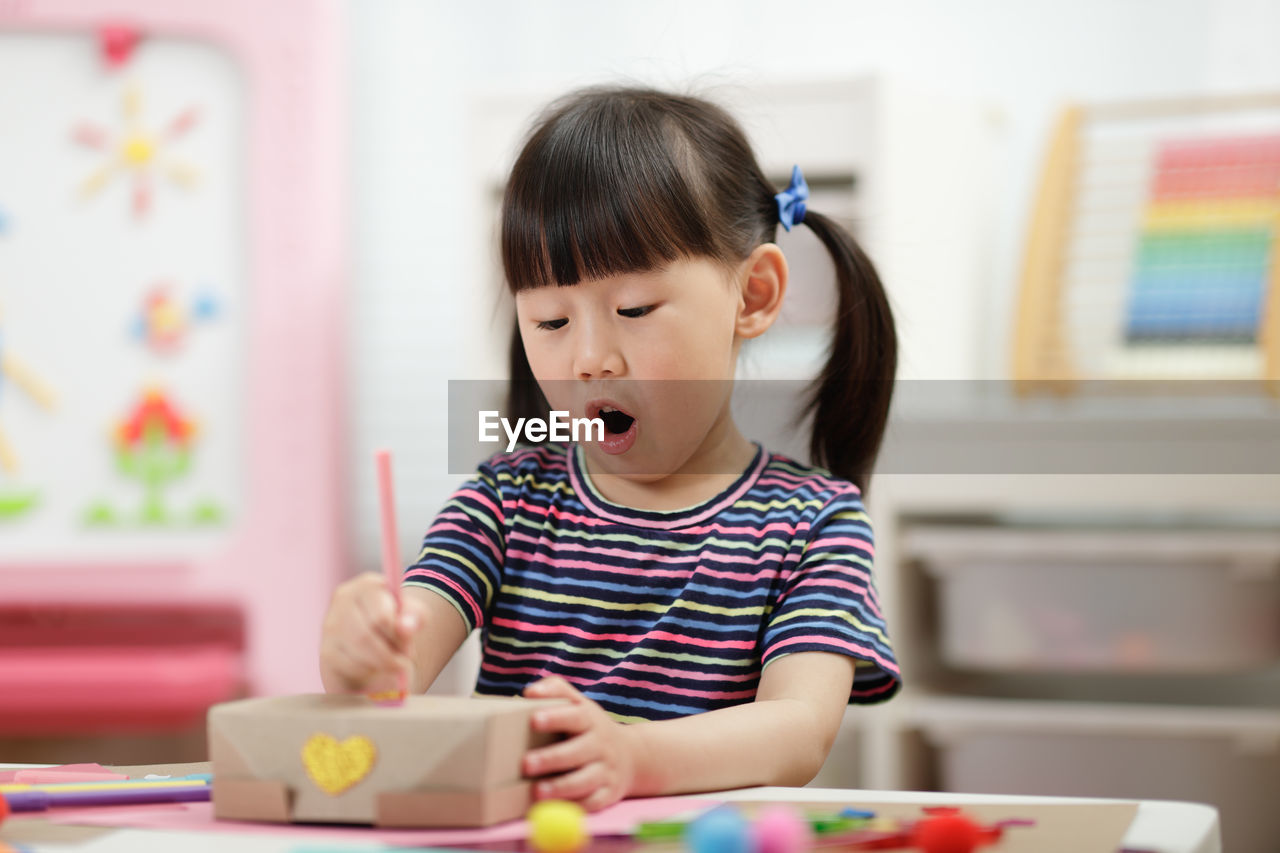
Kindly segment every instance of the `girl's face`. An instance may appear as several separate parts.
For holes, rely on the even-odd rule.
[[[523,291],[516,295],[517,317],[528,362],[553,410],[569,411],[572,418],[602,418],[606,427],[603,441],[582,441],[594,470],[650,481],[684,470],[726,428],[744,299],[736,273],[707,259],[683,259],[657,270],[617,275],[569,286],[549,286]]]

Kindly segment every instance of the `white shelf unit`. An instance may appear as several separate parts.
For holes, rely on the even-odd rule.
[[[940,665],[959,670],[991,671],[1011,674],[1212,675],[1250,672],[1280,661],[1280,531],[1240,529],[1199,529],[1168,525],[1137,528],[1097,523],[1049,524],[1043,519],[1034,524],[914,524],[903,533],[903,554],[923,569],[934,591],[931,615]]]
[[[1280,829],[1273,798],[1280,787],[1280,661],[1213,672],[1155,668],[1151,671],[1075,672],[1062,668],[981,671],[948,666],[939,651],[938,582],[920,559],[945,544],[971,558],[1018,559],[1045,553],[1064,566],[1139,559],[1154,566],[1200,561],[1221,568],[1224,579],[1266,579],[1280,566],[1280,476],[1274,474],[889,474],[874,478],[868,504],[876,529],[878,582],[904,677],[903,693],[883,706],[849,709],[841,741],[855,748],[833,754],[818,783],[835,778],[870,789],[944,790],[949,786],[997,792],[1194,800],[1215,804],[1222,814],[1225,849],[1243,853],[1273,851]],[[1251,425],[1255,432],[1276,436],[1275,412]],[[985,441],[998,448],[1008,431],[992,428]],[[1155,590],[1150,606],[1161,606]]]
[[[1274,710],[1184,707],[1142,707],[1118,704],[1045,702],[937,697],[912,709],[907,720],[917,750],[916,763],[932,769],[935,788],[976,793],[1012,793],[1207,802],[1219,808],[1225,850],[1247,853],[1270,853],[1280,835],[1280,815],[1274,808],[1275,793],[1280,790],[1280,713]]]

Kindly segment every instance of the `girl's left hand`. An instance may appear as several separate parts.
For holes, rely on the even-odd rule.
[[[562,732],[570,736],[565,740],[528,752],[522,765],[526,776],[537,777],[559,774],[535,783],[535,798],[540,799],[561,799],[577,801],[588,811],[596,811],[617,802],[629,793],[635,776],[635,762],[631,737],[627,726],[616,722],[595,702],[583,695],[560,676],[551,676],[528,685],[524,691],[526,698],[561,698],[569,700],[569,705],[538,710],[532,717],[532,729],[539,732]]]

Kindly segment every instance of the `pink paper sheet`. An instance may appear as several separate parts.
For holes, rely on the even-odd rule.
[[[26,783],[33,784],[46,781],[51,782],[61,782],[84,781],[91,777],[94,782],[109,777],[113,779],[126,779],[126,775],[110,773],[102,765],[94,763],[82,763],[51,767],[29,768],[0,771],[0,784]],[[32,778],[46,776],[50,778]]]
[[[210,803],[152,805],[53,810],[47,814],[54,823],[207,832],[249,832],[261,834],[287,834],[299,838],[316,838],[375,841],[391,845],[420,846],[440,846],[521,840],[527,837],[526,821],[518,820],[482,829],[438,830],[402,829],[306,824],[283,824],[214,820]],[[627,800],[588,816],[588,828],[592,835],[628,834],[642,821],[661,820],[717,805],[719,801],[668,797]]]

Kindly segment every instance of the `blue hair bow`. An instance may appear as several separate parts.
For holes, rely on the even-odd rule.
[[[778,208],[778,219],[788,233],[792,226],[802,223],[806,210],[806,201],[809,197],[809,188],[797,164],[793,169],[790,186],[785,190],[775,195]]]

